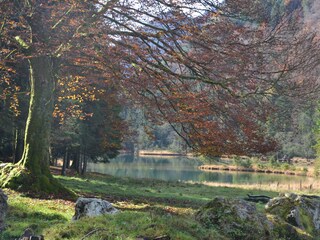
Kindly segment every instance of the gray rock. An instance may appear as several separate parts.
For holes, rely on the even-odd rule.
[[[267,213],[272,214],[277,216],[286,222],[314,236],[320,236],[320,197],[314,196],[303,195],[289,194],[283,194],[278,197],[271,199],[268,203],[265,208]]]
[[[44,238],[41,234],[40,236],[32,236],[28,239],[31,240],[44,240]]]
[[[114,214],[119,212],[119,210],[113,207],[111,203],[107,201],[101,199],[93,198],[84,198],[80,197],[76,202],[75,209],[75,214],[72,219],[73,220],[77,220],[85,216],[93,217],[105,214]]]
[[[254,204],[248,202],[240,199],[229,199],[221,198],[217,197],[200,209],[196,214],[196,219],[206,227],[212,227],[218,229],[231,239],[254,240],[258,239],[263,240],[273,239],[271,235],[272,228],[272,224],[268,221],[267,217],[259,213],[256,208]]]
[[[9,164],[7,163],[0,163],[0,168],[3,168]]]
[[[26,228],[23,234],[19,239],[20,240],[44,240],[44,236],[42,235],[36,236],[31,228],[27,228],[27,230]]]
[[[5,195],[3,191],[2,190],[1,188],[0,191],[0,231],[4,229],[5,227],[5,223],[4,223],[6,215],[8,208],[7,200],[8,198],[6,194]]]
[[[32,229],[29,228],[25,229],[25,230],[22,236],[21,235],[22,240],[24,238],[28,238],[28,239],[32,236],[33,236],[34,233]]]

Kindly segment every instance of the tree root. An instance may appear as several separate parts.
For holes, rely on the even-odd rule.
[[[45,198],[61,198],[71,200],[76,200],[76,194],[64,187],[61,183],[50,174],[47,175],[43,174],[32,174],[29,170],[22,166],[18,164],[8,164],[0,170],[0,186],[3,188],[9,188],[17,191],[26,193],[32,197]]]

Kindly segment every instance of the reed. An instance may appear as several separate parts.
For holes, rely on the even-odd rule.
[[[267,183],[261,182],[257,183],[235,184],[229,183],[207,182],[200,182],[203,184],[208,186],[219,187],[224,187],[237,188],[249,190],[269,191],[284,192],[300,192],[308,194],[315,194],[320,193],[320,179],[308,178],[305,180],[299,180],[297,181],[293,180],[289,182],[284,183],[278,182]]]

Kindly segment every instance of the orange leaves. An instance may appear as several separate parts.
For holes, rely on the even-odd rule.
[[[52,114],[53,117],[55,118],[59,118],[60,124],[62,124],[65,120],[65,112],[64,112],[60,110],[58,105],[56,104],[54,108],[54,110]]]
[[[58,118],[60,124],[63,124],[67,118],[77,118],[81,120],[86,120],[87,118],[91,118],[93,115],[93,113],[85,113],[80,105],[76,104],[73,104],[68,106],[64,109],[61,109],[61,105],[60,107],[59,104],[56,104],[52,115],[54,118]]]
[[[8,105],[10,109],[13,113],[16,116],[20,115],[21,112],[19,108],[19,100],[18,96],[19,92],[22,88],[14,82],[14,78],[16,78],[16,70],[11,67],[7,67],[7,66],[0,63],[0,100],[4,100],[4,104],[7,99],[8,99]]]
[[[14,94],[11,98],[10,107],[10,109],[14,112],[15,116],[17,116],[22,112],[19,109],[19,101],[17,95],[18,94]]]

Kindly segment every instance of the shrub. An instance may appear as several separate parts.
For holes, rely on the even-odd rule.
[[[252,168],[252,161],[249,159],[243,159],[238,156],[237,156],[233,158],[233,161],[236,166],[241,167],[248,168]]]

